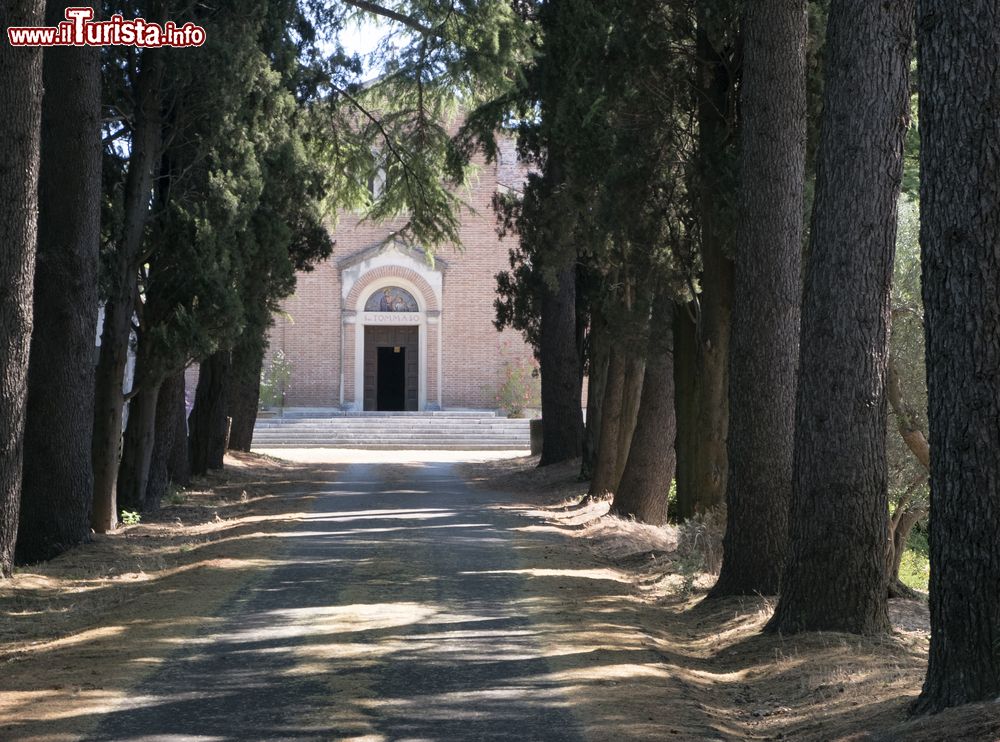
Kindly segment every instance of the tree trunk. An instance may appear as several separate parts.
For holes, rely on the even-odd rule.
[[[223,469],[228,429],[226,411],[226,403],[231,363],[230,351],[218,351],[201,362],[194,406],[189,419],[191,472],[195,475],[204,475],[209,470]]]
[[[627,363],[626,355],[620,346],[613,342],[609,352],[609,360],[602,411],[602,419],[593,476],[590,482],[588,497],[601,497],[616,490],[618,485],[618,457],[625,455],[619,448]]]
[[[960,3],[918,0],[921,159],[921,233],[931,451],[930,584],[931,642],[927,677],[915,710],[931,712],[962,703],[996,699],[1000,691],[1000,544],[996,531],[1000,516],[1000,345],[996,329],[1000,326],[1000,172],[1000,119],[997,114],[1000,86],[996,68],[1000,53],[1000,29],[995,1],[973,0]]]
[[[787,544],[788,515],[791,499],[794,419],[799,326],[806,115],[805,47],[807,27],[806,0],[759,0],[746,6],[743,28],[741,190],[730,362],[727,504],[727,523],[720,576],[710,596],[778,594]]]
[[[153,173],[160,159],[161,137],[160,114],[160,89],[162,70],[162,51],[147,49],[142,52],[136,92],[137,101],[128,172],[125,185],[123,227],[111,269],[109,297],[106,302],[100,354],[96,372],[95,412],[93,446],[94,478],[94,504],[91,524],[97,532],[107,532],[117,526],[116,486],[121,440],[124,399],[122,387],[126,368],[133,315],[138,301],[138,275],[153,184]]]
[[[685,500],[693,500],[697,511],[707,510],[724,502],[727,472],[728,398],[728,371],[731,305],[733,290],[733,264],[731,258],[735,228],[731,202],[735,201],[735,181],[731,159],[735,141],[734,80],[726,53],[714,46],[709,32],[702,26],[698,34],[699,80],[698,84],[699,170],[697,201],[701,228],[702,276],[698,306],[696,396],[697,412],[691,481],[685,485],[694,490],[684,495]]]
[[[122,456],[117,483],[117,495],[118,505],[122,510],[139,511],[145,509],[147,487],[154,450],[158,403],[161,381],[145,378],[129,405],[129,416],[124,438]]]
[[[655,525],[661,525],[667,522],[669,489],[673,480],[676,460],[675,450],[676,422],[674,403],[674,378],[672,340],[672,305],[661,298],[656,307],[664,305],[663,309],[654,310],[638,415],[623,474],[610,510],[620,516]]]
[[[592,478],[595,465],[601,425],[603,400],[608,368],[609,352],[609,337],[603,322],[599,317],[593,317],[589,345],[590,356],[589,363],[587,412],[582,451],[580,479],[586,481]]]
[[[700,510],[694,483],[698,428],[697,381],[697,337],[696,326],[691,317],[692,307],[688,305],[676,305],[674,315],[673,329],[676,438],[675,450],[676,456],[675,474],[677,499],[675,517],[679,520],[685,520],[695,515]]]
[[[166,378],[160,386],[156,407],[154,445],[150,464],[142,510],[148,512],[158,510],[171,482],[171,458],[176,447],[177,425],[177,411],[179,406],[183,417],[184,401],[184,376],[183,371]],[[187,460],[185,436],[184,459]]]
[[[43,92],[42,73],[42,50],[38,48],[15,48],[5,41],[0,46],[0,156],[0,330],[0,489],[0,578],[10,576],[18,526],[30,338],[32,330],[32,301],[34,268],[37,243],[41,105]],[[0,6],[0,26],[36,26],[42,24],[44,4],[41,0],[12,0]]]
[[[888,630],[886,555],[888,547],[888,506],[886,452],[886,376],[890,294],[903,149],[909,99],[908,79],[912,2],[871,3],[866,0],[837,0],[831,4],[826,48],[827,62],[816,194],[803,299],[789,547],[779,603],[768,629],[783,632],[829,630],[874,635]]]
[[[917,593],[902,583],[899,578],[901,560],[907,546],[910,533],[915,524],[928,513],[925,507],[910,507],[910,493],[919,486],[923,485],[926,480],[918,480],[913,483],[890,519],[890,553],[887,561],[889,572],[889,598],[916,598]],[[904,399],[900,376],[890,347],[888,366],[887,397],[900,434],[904,442],[928,474],[930,470],[930,447],[926,436],[920,425],[915,412]]]
[[[167,475],[169,482],[185,488],[190,482],[191,470],[188,429],[187,396],[185,375],[183,371],[178,373],[176,382],[178,386],[177,395],[172,405],[173,433],[173,443],[169,450]]]
[[[576,336],[576,269],[574,264],[559,271],[555,291],[548,287],[543,293],[540,316],[540,353],[543,430],[543,449],[539,466],[545,466],[580,457],[583,428],[581,401],[581,385]]]
[[[730,300],[732,273],[729,261],[719,261],[719,274],[714,277],[703,273],[705,288],[701,294],[702,306],[701,332],[697,360],[697,424],[695,431],[693,497],[697,512],[703,512],[722,504],[725,496],[727,466],[726,450],[729,420],[728,397],[728,346],[730,334]]]
[[[98,298],[97,294],[101,183],[100,70],[97,48],[49,48],[44,54],[38,228],[38,247],[34,283],[34,320],[29,363],[20,519],[16,548],[18,562],[44,561],[89,538],[93,493],[92,436],[94,405],[94,360]],[[64,8],[78,3],[48,2],[47,23],[51,26],[65,19]]]
[[[918,597],[917,593],[901,582],[899,575],[902,558],[906,550],[912,529],[927,513],[927,508],[906,508],[900,507],[890,521],[890,544],[887,566],[889,578],[888,598],[913,598]]]
[[[257,339],[237,345],[233,352],[232,379],[228,403],[229,407],[228,415],[233,419],[228,449],[249,452],[251,449],[254,429],[259,404],[260,378],[264,355],[264,344]]]
[[[639,353],[629,353],[626,360],[626,366],[625,377],[622,394],[622,408],[617,447],[618,452],[616,468],[614,478],[616,485],[621,482],[637,423],[645,373],[645,360]]]
[[[928,473],[930,469],[930,445],[919,423],[915,412],[905,401],[898,371],[890,350],[888,365],[888,379],[887,394],[891,409],[896,421],[898,430],[904,442],[923,467]]]

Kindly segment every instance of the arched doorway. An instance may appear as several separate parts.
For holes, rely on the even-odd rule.
[[[397,245],[389,244],[374,250],[368,250],[340,263],[342,300],[341,365],[341,405],[343,409],[358,411],[379,409],[378,387],[378,348],[390,348],[404,358],[386,358],[387,351],[383,350],[383,374],[393,362],[403,366],[407,378],[402,408],[420,411],[441,409],[442,387],[442,308],[444,260],[433,265]],[[383,398],[381,407],[399,407],[398,396],[394,399]],[[414,374],[416,378],[415,407],[413,384]],[[391,377],[388,384],[399,383]]]
[[[367,300],[364,309],[363,406],[364,411],[417,411],[420,407],[420,308],[413,294],[400,286],[388,285],[373,291]]]

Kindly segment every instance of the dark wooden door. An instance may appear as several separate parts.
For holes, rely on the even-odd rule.
[[[406,348],[402,346],[382,347],[377,348],[376,399],[376,406],[379,411],[404,411],[406,407]]]
[[[405,410],[414,411],[418,410],[419,353],[418,346],[419,328],[415,326],[365,326],[364,364],[364,411],[378,411],[378,362],[379,348],[400,348],[405,360]]]

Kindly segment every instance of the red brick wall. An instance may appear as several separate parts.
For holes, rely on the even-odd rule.
[[[326,261],[308,273],[299,274],[296,293],[286,301],[270,333],[270,347],[272,351],[281,348],[292,365],[292,374],[286,399],[289,406],[338,406],[340,394],[341,302],[340,277],[335,262]]]

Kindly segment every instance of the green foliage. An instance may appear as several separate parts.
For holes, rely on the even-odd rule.
[[[910,99],[910,125],[907,131],[904,150],[904,158],[902,188],[902,193],[909,199],[914,201],[919,198],[920,170],[919,102],[915,86]],[[914,61],[911,68],[911,79],[916,86],[917,75],[916,62]]]
[[[890,368],[897,374],[910,425],[927,432],[927,395],[925,361],[925,343],[920,281],[921,277],[919,237],[919,203],[904,196],[900,198],[892,303],[892,324],[890,342]],[[899,430],[897,417],[891,410],[887,420],[887,444],[886,449],[891,510],[897,514],[908,512],[925,520],[930,500],[928,473],[906,444]],[[927,590],[929,567],[926,535],[921,521],[917,521],[910,534],[909,548],[902,555],[899,577],[904,584],[912,588]]]
[[[694,31],[687,4],[646,0],[593,1],[543,4],[536,11],[540,50],[523,72],[523,84],[504,99],[481,108],[466,127],[488,143],[491,129],[508,122],[517,133],[520,156],[538,168],[529,177],[523,194],[507,194],[495,200],[503,231],[516,231],[520,243],[510,254],[511,269],[497,276],[496,326],[517,328],[537,349],[540,300],[563,265],[577,263],[580,313],[599,312],[618,327],[623,341],[641,344],[654,289],[669,300],[688,290],[696,268],[695,233],[689,181],[695,144],[691,90],[695,74]],[[718,5],[713,27],[722,35],[725,14]]]
[[[167,493],[166,502],[171,505],[182,505],[185,501],[185,489],[182,487],[174,483],[170,483]]]
[[[509,418],[517,418],[522,416],[524,410],[538,408],[540,404],[540,386],[538,369],[521,360],[505,360],[499,373],[500,377],[495,397],[497,405]]]
[[[141,514],[137,512],[125,510],[122,510],[120,516],[120,522],[126,526],[136,525],[140,523],[141,519]]]
[[[140,276],[144,302],[140,313],[137,383],[152,382],[213,353],[243,341],[261,346],[279,300],[294,291],[296,270],[307,270],[333,248],[324,225],[331,187],[336,179],[328,163],[317,155],[324,123],[310,115],[307,105],[315,87],[306,82],[317,70],[307,47],[311,33],[294,0],[274,2],[228,0],[198,9],[195,20],[207,28],[207,43],[201,48],[164,51],[166,61],[161,93],[164,104],[163,152],[146,243],[148,258]],[[128,76],[114,74],[121,65],[109,60],[106,70],[113,108],[126,107],[133,85]],[[113,177],[107,185],[108,214],[113,217],[127,158],[112,149]]]
[[[278,349],[266,363],[261,372],[261,379],[259,405],[261,409],[270,408],[283,408],[292,372],[292,362],[287,359],[283,350]]]
[[[930,573],[929,546],[926,529],[918,525],[911,532],[908,547],[902,558],[899,577],[904,584],[913,589],[924,591],[928,590]]]
[[[393,236],[402,241],[418,245],[430,253],[443,244],[460,245],[459,212],[469,206],[463,201],[465,183],[470,175],[468,151],[451,140],[460,112],[473,109],[481,102],[505,95],[531,51],[531,28],[518,5],[507,0],[480,0],[459,5],[428,0],[416,0],[406,3],[388,3],[382,16],[392,26],[391,38],[363,62],[383,71],[378,78],[362,82],[338,80],[331,73],[320,87],[330,95],[322,107],[338,131],[328,151],[339,162],[343,188],[372,220],[402,219]],[[377,4],[362,11],[344,3],[336,24],[356,15],[379,15]],[[382,170],[386,187],[373,198],[366,185]],[[336,5],[326,5],[334,18]]]
[[[927,431],[927,397],[925,363],[925,345],[921,291],[921,271],[919,237],[919,203],[904,197],[900,199],[892,299],[892,328],[890,342],[891,361],[900,374],[901,387],[907,404],[915,412],[916,421],[923,430]],[[887,452],[889,471],[889,488],[892,501],[898,503],[905,499],[911,507],[926,507],[929,496],[926,473],[902,439],[898,431],[895,418],[891,414],[887,422]]]

